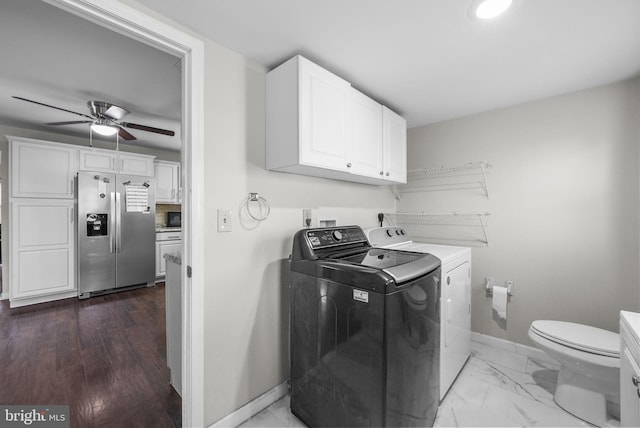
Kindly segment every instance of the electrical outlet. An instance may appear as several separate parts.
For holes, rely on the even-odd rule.
[[[231,210],[225,209],[218,209],[217,214],[217,228],[218,232],[232,232],[232,223]]]
[[[313,216],[312,209],[303,209],[303,227],[312,227],[313,223]]]

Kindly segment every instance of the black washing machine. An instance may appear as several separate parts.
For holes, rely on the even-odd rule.
[[[300,230],[295,234],[291,259],[290,309],[291,411],[310,427],[432,427],[439,403],[440,287],[440,260],[429,254],[370,247],[362,228],[355,226]]]

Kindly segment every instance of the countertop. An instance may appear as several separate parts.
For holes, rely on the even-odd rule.
[[[182,231],[181,227],[156,227],[155,231],[157,232],[155,233],[162,232],[180,232]]]
[[[640,313],[631,312],[627,311],[620,311],[620,322],[624,324],[630,332],[634,335],[633,339],[635,339],[636,343],[640,344]]]

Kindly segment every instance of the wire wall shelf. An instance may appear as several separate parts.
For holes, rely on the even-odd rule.
[[[487,232],[487,226],[490,213],[486,212],[471,213],[447,212],[430,213],[426,212],[397,212],[395,213],[384,213],[385,217],[392,225],[412,225],[411,229],[415,239],[448,244],[464,244],[477,246],[479,245],[490,246]]]
[[[471,162],[465,164],[450,166],[443,165],[425,168],[408,170],[407,175],[407,184],[399,186],[397,189],[399,194],[415,192],[426,192],[450,190],[475,189],[480,189],[488,199],[489,193],[487,182],[487,177],[491,164],[484,162]]]

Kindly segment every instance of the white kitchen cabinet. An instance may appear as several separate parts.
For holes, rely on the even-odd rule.
[[[620,418],[621,426],[626,427],[636,427],[640,426],[640,346],[638,333],[640,335],[640,314],[625,311],[621,311],[620,328],[621,349],[620,358],[620,387],[621,391],[620,400]]]
[[[114,173],[152,177],[154,174],[154,156],[120,152],[116,151],[90,148],[81,148],[79,151],[79,170],[84,171],[90,171]]]
[[[92,149],[83,149],[79,149],[79,170],[84,171],[107,172],[112,173],[116,172],[117,162],[116,163],[117,156],[116,152],[108,150]]]
[[[382,107],[383,151],[383,160],[384,178],[394,183],[407,183],[407,156],[406,152],[407,138],[407,133],[406,120],[396,113],[384,106]]]
[[[180,164],[176,162],[162,161],[155,161],[154,164],[155,170],[156,192],[156,203],[162,203],[177,204],[181,203],[180,180]]]
[[[16,199],[11,202],[10,235],[10,298],[12,307],[69,297],[76,295],[75,272],[75,217],[73,200],[38,199]]]
[[[182,231],[177,231],[175,232],[156,232],[156,277],[159,278],[166,276],[166,261],[163,255],[170,253],[182,253]]]
[[[77,149],[69,145],[16,137],[8,136],[10,157],[9,172],[10,187],[11,192],[9,197],[74,199],[74,179],[77,168]]]
[[[382,105],[358,91],[352,88],[350,92],[348,139],[348,162],[351,166],[350,172],[356,174],[374,178],[384,178],[383,161],[384,152],[383,147],[382,117],[383,113]]]
[[[347,114],[350,83],[301,56],[296,56],[267,74],[267,140],[266,169],[320,176],[336,177],[347,173],[346,145],[347,139]]]
[[[118,157],[119,165],[118,172],[122,174],[153,177],[154,173],[154,165],[153,163],[155,156],[119,152]]]
[[[296,56],[267,74],[266,149],[266,168],[271,170],[373,184],[406,183],[406,124],[400,116],[352,88],[350,83],[300,56]]]

